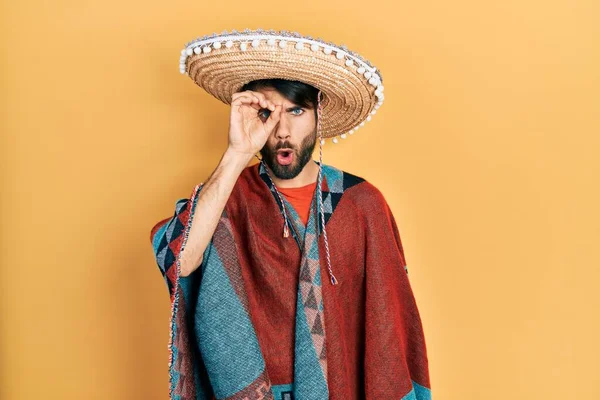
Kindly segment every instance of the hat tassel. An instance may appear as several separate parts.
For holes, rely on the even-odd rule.
[[[283,233],[283,237],[286,238],[290,237],[289,236],[289,229],[287,223],[287,219],[284,223]]]

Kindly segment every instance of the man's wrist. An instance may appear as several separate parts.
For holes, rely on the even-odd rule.
[[[243,170],[254,156],[254,154],[245,153],[228,148],[223,155],[221,162],[222,164],[231,165],[235,167],[236,169]]]

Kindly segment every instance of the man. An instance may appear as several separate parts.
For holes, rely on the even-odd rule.
[[[381,192],[364,179],[322,163],[323,138],[352,133],[381,106],[381,78],[367,62],[345,48],[287,32],[247,31],[202,38],[187,45],[182,54],[181,71],[193,78],[197,84],[230,106],[229,143],[216,169],[206,181],[196,186],[190,198],[177,201],[174,215],[157,223],[150,232],[155,254],[171,294],[170,393],[171,399],[431,399],[426,347],[421,322],[410,284],[399,232],[391,211]],[[311,159],[318,138],[320,146],[320,162]],[[262,162],[247,166],[258,151]],[[358,72],[350,76],[344,68]]]

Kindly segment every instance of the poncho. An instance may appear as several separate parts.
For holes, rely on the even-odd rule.
[[[380,191],[366,180],[323,163],[322,194],[331,265],[339,284],[332,285],[324,265],[325,249],[316,189],[308,224],[304,226],[288,200],[277,195],[263,164],[259,163],[245,168],[237,180],[199,267],[187,277],[180,277],[179,254],[185,246],[192,220],[203,216],[193,214],[203,183],[197,184],[190,197],[177,200],[174,215],[157,222],[151,230],[151,239],[157,263],[169,290],[171,305],[169,352],[170,399],[274,399],[278,400],[431,399],[427,353],[422,324],[410,283],[399,231],[389,206]],[[282,236],[283,220],[281,200],[285,204],[292,227],[290,237]]]

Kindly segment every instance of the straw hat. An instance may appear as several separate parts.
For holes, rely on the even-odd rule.
[[[180,65],[180,72],[191,77],[196,84],[224,103],[231,104],[232,95],[241,89],[243,85],[253,80],[275,78],[301,81],[319,89],[323,92],[321,131],[322,138],[333,138],[334,143],[338,142],[338,136],[343,139],[352,134],[372,118],[384,101],[382,78],[381,73],[365,59],[344,47],[293,32],[268,30],[251,30],[247,29],[242,32],[233,31],[201,37],[189,42],[181,52]]]

